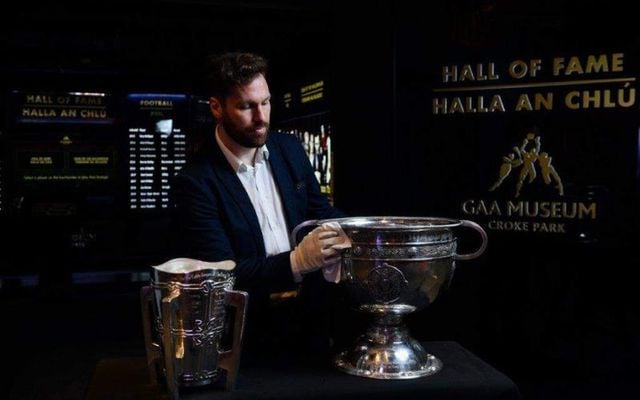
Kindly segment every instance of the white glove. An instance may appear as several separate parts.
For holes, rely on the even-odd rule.
[[[328,222],[321,225],[326,229],[334,230],[338,235],[337,243],[331,247],[336,250],[341,254],[344,249],[352,247],[350,239],[348,237],[337,222]],[[336,283],[340,282],[341,276],[341,269],[342,263],[339,261],[334,264],[325,266],[322,269],[324,279],[329,282]]]
[[[327,227],[319,226],[305,236],[290,254],[291,268],[296,282],[300,282],[303,274],[315,271],[327,265],[334,264],[340,260],[340,254],[338,250],[331,247],[341,241],[337,232]]]

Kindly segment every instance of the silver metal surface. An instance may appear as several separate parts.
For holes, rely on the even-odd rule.
[[[234,279],[232,271],[235,265],[232,261],[209,263],[185,258],[171,260],[164,264],[154,267],[151,285],[143,288],[141,294],[147,358],[152,382],[158,381],[158,370],[164,370],[167,386],[174,399],[179,398],[179,387],[207,385],[219,379],[223,369],[226,370],[226,389],[232,389],[236,379],[240,356],[241,343],[244,327],[247,293],[232,290]],[[220,343],[227,322],[226,311],[228,306],[236,308],[235,319],[233,323],[233,343],[231,349],[225,350],[221,348]]]
[[[341,353],[335,358],[335,364],[338,369],[353,375],[379,379],[411,379],[434,374],[442,368],[442,362],[434,356],[427,353],[417,341],[411,338],[405,326],[372,325],[365,334],[360,337],[351,349]]]
[[[423,217],[359,217],[325,220],[306,221],[292,231],[293,242],[301,228],[329,223],[338,223],[350,240],[352,247],[344,250],[342,258],[341,284],[346,285],[353,304],[361,311],[373,316],[374,321],[367,330],[357,341],[353,348],[338,355],[334,361],[339,370],[355,375],[379,379],[409,379],[434,374],[442,368],[442,363],[435,356],[428,354],[416,340],[412,339],[402,321],[404,315],[422,309],[432,303],[453,278],[456,260],[466,260],[476,258],[484,252],[487,242],[487,234],[479,225],[471,221]],[[471,254],[457,254],[456,228],[467,227],[478,232],[483,240],[480,247]]]

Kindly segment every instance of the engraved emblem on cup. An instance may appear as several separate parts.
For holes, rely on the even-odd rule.
[[[385,304],[393,302],[399,298],[402,291],[408,284],[408,282],[400,270],[388,264],[385,263],[371,270],[363,284],[370,292],[374,294],[374,299]]]
[[[476,258],[484,252],[487,242],[486,232],[477,224],[471,221],[424,217],[356,217],[327,220],[306,221],[292,231],[292,241],[302,227],[320,225],[331,222],[338,223],[351,242],[352,247],[345,249],[342,255],[342,265],[341,284],[345,285],[355,308],[373,316],[373,322],[352,348],[338,355],[334,364],[341,370],[350,374],[379,379],[409,379],[434,374],[442,368],[442,362],[436,357],[426,352],[418,342],[410,336],[402,321],[404,315],[422,309],[432,303],[442,289],[446,288],[452,279],[456,261]],[[470,254],[457,254],[457,241],[456,232],[457,228],[470,228],[478,232],[482,240],[478,249]]]
[[[232,271],[236,264],[231,261],[212,263],[183,258],[171,260],[161,265],[153,267],[153,277],[150,285],[142,288],[141,294],[146,350],[151,379],[154,383],[159,375],[158,371],[163,371],[169,391],[174,399],[179,398],[179,386],[203,386],[220,379],[222,370],[226,371],[226,389],[232,389],[235,382],[239,361],[246,303],[248,295],[244,292],[232,290],[234,279]],[[227,323],[233,323],[233,343],[231,349],[222,349],[220,343]],[[228,321],[226,315],[228,306],[236,308],[234,321]]]

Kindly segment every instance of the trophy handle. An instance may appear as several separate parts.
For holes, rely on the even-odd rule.
[[[219,367],[227,371],[225,390],[233,390],[238,373],[245,320],[245,316],[247,309],[247,301],[249,296],[247,292],[225,289],[225,303],[230,306],[236,309],[234,321],[232,349],[219,353],[218,363]]]
[[[317,225],[317,224],[319,220],[315,219],[317,220],[308,220],[301,223],[294,228],[290,236],[290,238],[291,246],[294,247],[298,243],[297,239],[297,235],[299,231],[303,228],[313,225]]]
[[[145,286],[141,288],[140,295],[141,307],[143,319],[143,329],[147,362],[150,380],[151,384],[157,384],[158,380],[158,363],[160,360],[161,355],[160,346],[158,343],[153,341],[153,330],[151,312],[153,290],[151,286]]]
[[[487,246],[488,237],[487,234],[482,227],[478,224],[474,222],[467,220],[461,220],[462,225],[461,226],[470,228],[478,232],[482,238],[482,242],[479,248],[474,252],[466,254],[455,254],[454,256],[455,260],[469,260],[474,259],[480,256],[485,250]]]
[[[163,323],[162,336],[165,362],[166,378],[167,386],[174,400],[178,400],[179,396],[177,381],[177,377],[175,375],[175,367],[173,358],[173,354],[175,351],[172,341],[172,316],[177,308],[178,302],[176,300],[180,295],[180,291],[177,287],[170,291],[169,296],[162,298],[162,315]]]

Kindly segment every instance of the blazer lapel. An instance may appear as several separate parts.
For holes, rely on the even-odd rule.
[[[237,204],[251,229],[250,230],[254,235],[258,248],[264,251],[264,242],[257,216],[250,199],[248,195],[236,173],[232,168],[214,139],[211,145],[213,170],[221,182],[226,188],[231,197]]]
[[[267,144],[269,152],[269,163],[277,186],[279,190],[286,218],[289,225],[289,230],[292,230],[299,222],[298,210],[295,206],[294,195],[295,193],[292,179],[280,148],[273,140],[269,140]]]

